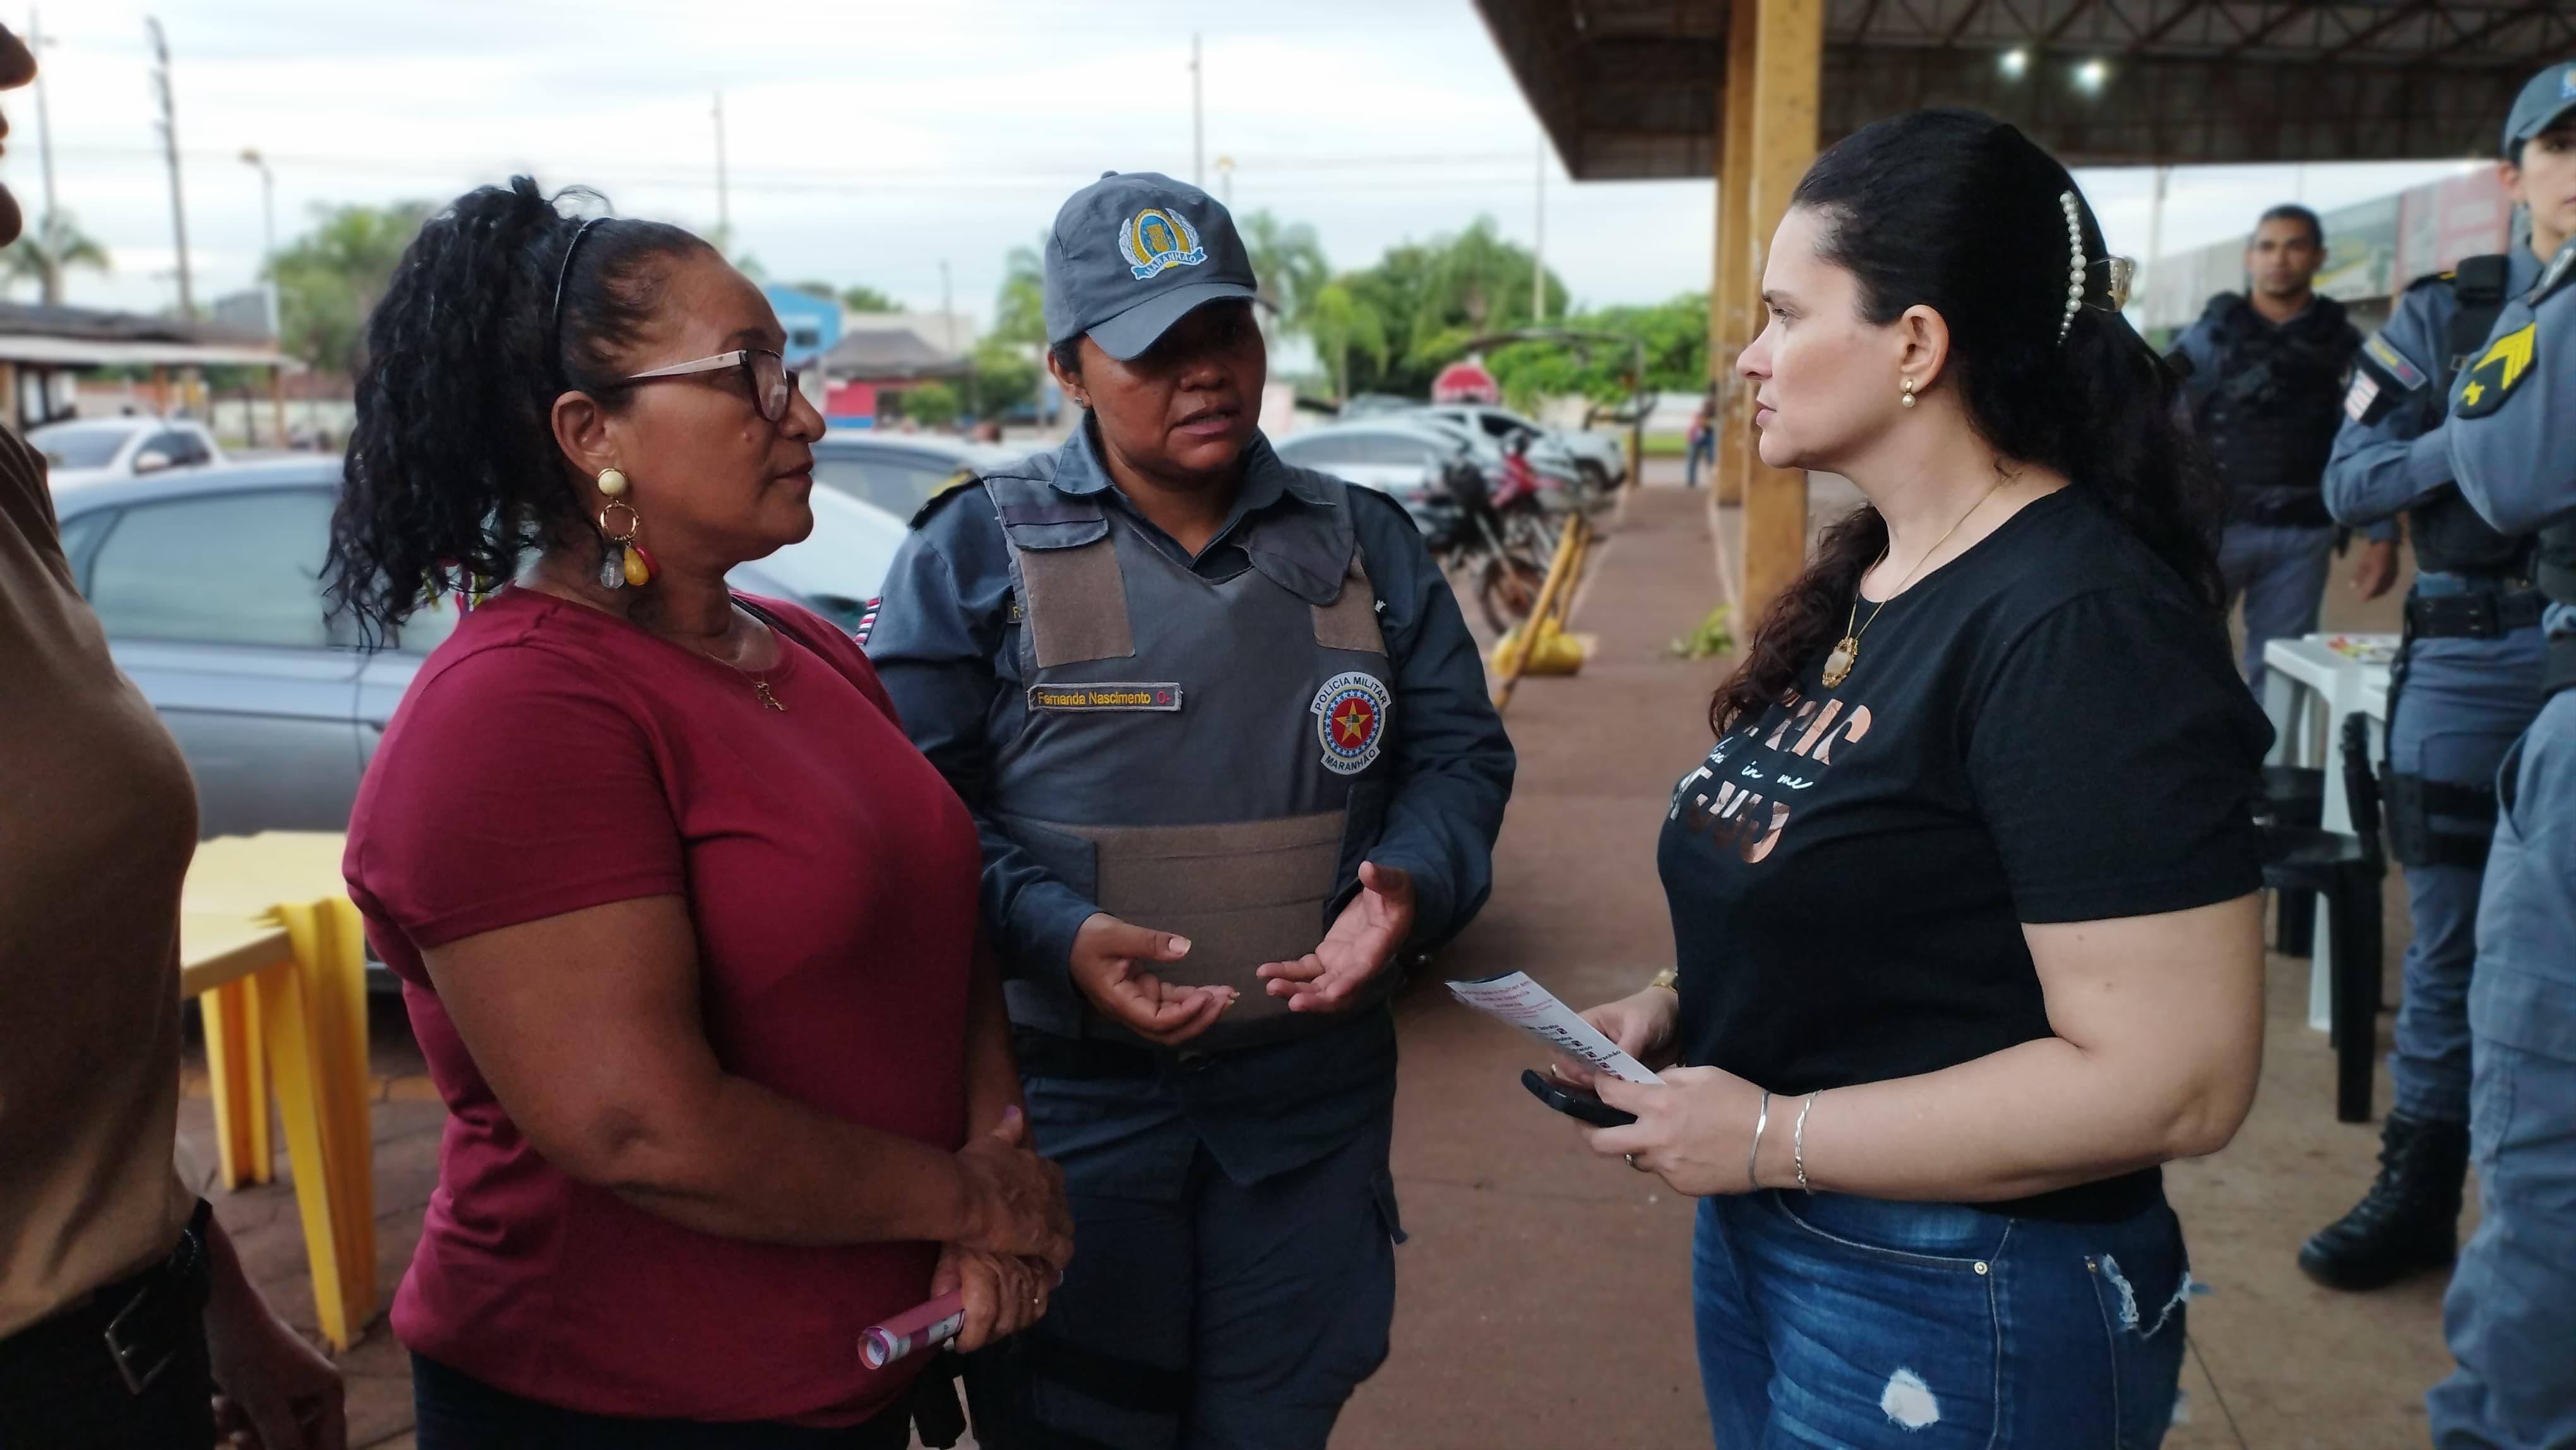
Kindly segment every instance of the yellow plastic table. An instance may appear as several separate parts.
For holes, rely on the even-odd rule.
[[[375,1313],[377,1297],[362,924],[338,870],[344,841],[338,833],[263,833],[201,842],[190,870],[182,901],[183,990],[202,997],[221,1174],[227,1188],[272,1180],[273,1166],[268,1093],[273,1086],[294,1178],[323,1335],[337,1349],[346,1349]]]

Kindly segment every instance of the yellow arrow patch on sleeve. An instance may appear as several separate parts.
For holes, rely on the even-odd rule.
[[[2457,396],[2456,416],[2463,418],[2483,417],[2497,411],[2530,373],[2535,354],[2535,322],[2527,324],[2495,340],[2469,369]]]

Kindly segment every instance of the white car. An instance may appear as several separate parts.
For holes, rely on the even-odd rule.
[[[48,459],[50,483],[59,486],[148,475],[170,470],[220,465],[227,461],[210,431],[197,421],[139,416],[61,421],[29,430],[26,440]]]
[[[1520,435],[1531,437],[1533,466],[1543,467],[1542,458],[1562,458],[1572,469],[1598,475],[1591,480],[1596,488],[1619,484],[1626,472],[1625,448],[1616,437],[1583,430],[1552,429],[1503,408],[1472,405],[1434,405],[1421,411],[1471,428],[1500,443]]]

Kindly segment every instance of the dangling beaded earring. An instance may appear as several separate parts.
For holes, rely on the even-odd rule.
[[[1914,379],[1909,377],[1903,380],[1903,390],[1900,400],[1901,406],[1910,409],[1917,405],[1916,390],[1917,385]]]
[[[622,498],[630,486],[626,474],[614,467],[602,470],[595,482],[608,501],[597,514],[597,524],[605,542],[598,580],[601,587],[614,589],[627,585],[641,586],[649,582],[657,571],[649,554],[639,542],[640,514]],[[624,511],[623,532],[609,524],[611,511]]]

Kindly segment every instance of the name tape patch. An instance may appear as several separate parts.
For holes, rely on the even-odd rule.
[[[1102,712],[1109,711],[1179,712],[1182,707],[1182,689],[1176,682],[1104,682],[1078,685],[1034,685],[1027,690],[1028,707],[1033,710]]]
[[[2365,343],[2365,352],[2369,358],[2379,364],[2392,379],[2410,391],[2419,390],[2429,382],[2427,375],[2381,336],[2375,335]]]

